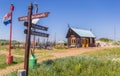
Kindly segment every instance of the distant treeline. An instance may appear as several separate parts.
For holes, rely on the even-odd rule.
[[[114,40],[107,38],[101,38],[98,40],[105,42],[110,42],[114,41]]]
[[[0,45],[8,45],[9,44],[9,40],[0,39]],[[12,40],[12,45],[21,44],[23,43],[15,40]]]

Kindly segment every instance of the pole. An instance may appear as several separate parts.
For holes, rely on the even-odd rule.
[[[31,42],[30,44],[31,35],[30,37],[31,29],[32,19],[31,18],[33,6],[32,3],[28,6],[28,24],[27,31],[26,40],[25,51],[25,55],[24,68],[26,71],[26,76],[28,76],[28,72],[29,66],[28,68],[29,64],[29,54],[30,46]]]
[[[34,34],[33,41],[33,52],[35,49],[35,36]],[[39,13],[38,12],[38,5],[39,4],[35,3],[36,9],[35,14]],[[36,30],[34,27],[34,32]]]
[[[10,27],[10,34],[9,47],[9,51],[8,55],[6,59],[6,63],[8,64],[13,62],[13,56],[11,56],[11,48],[12,36],[12,12],[14,11],[14,7],[13,4],[11,4],[10,9],[11,18]]]
[[[114,24],[114,40],[116,43],[116,26]]]
[[[9,47],[9,55],[11,55],[11,47],[12,35],[12,11],[9,13],[11,13],[11,17],[10,30],[10,34]]]
[[[14,11],[14,7],[13,4],[11,4],[10,9],[11,17],[10,30],[10,36],[9,49],[9,55],[11,55],[11,47],[12,35],[12,12]]]
[[[55,47],[56,45],[56,31],[55,33]]]

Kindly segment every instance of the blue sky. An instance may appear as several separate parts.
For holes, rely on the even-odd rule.
[[[9,7],[11,2],[12,3],[13,3],[15,7],[15,9],[13,13],[13,40],[24,41],[25,41],[25,35],[23,32],[25,28],[23,24],[23,22],[19,22],[18,19],[18,17],[25,16],[27,15],[28,7],[28,6],[31,2],[33,3],[37,2],[39,5],[39,13],[47,11],[51,12],[50,13],[50,15],[46,18],[42,18],[38,23],[38,24],[43,25],[49,27],[49,31],[47,33],[51,34],[49,40],[52,41],[55,39],[55,33],[56,35],[57,42],[59,40],[66,40],[66,38],[65,37],[68,29],[68,25],[66,24],[70,24],[70,26],[76,28],[85,29],[90,30],[91,28],[94,34],[95,34],[97,39],[103,37],[114,39],[114,35],[116,39],[116,40],[120,40],[120,0],[0,0],[0,39],[9,39],[9,26],[10,25],[6,26],[2,23],[2,19],[4,15],[10,11]],[[114,26],[116,31],[115,32],[116,35],[115,35],[114,34]],[[33,12],[34,14],[34,9]],[[40,38],[42,39],[41,36]]]

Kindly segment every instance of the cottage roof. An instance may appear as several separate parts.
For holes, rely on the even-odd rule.
[[[95,38],[95,36],[91,31],[87,30],[79,29],[75,28],[71,28],[73,31],[81,37],[90,37]]]

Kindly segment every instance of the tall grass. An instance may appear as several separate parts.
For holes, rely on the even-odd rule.
[[[30,69],[29,74],[29,76],[119,76],[120,74],[120,64],[116,63],[112,63],[112,61],[103,59],[100,59],[96,57],[84,56],[80,56],[76,57],[70,57],[61,59],[51,60],[45,61],[40,64],[34,69]],[[10,74],[13,76],[16,76],[15,71],[14,74]]]
[[[29,72],[29,76],[119,76],[120,74],[120,62],[116,62],[112,61],[112,57],[115,58],[120,58],[120,49],[118,48],[115,48],[111,49],[105,49],[101,51],[94,52],[90,52],[79,56],[69,57],[63,58],[52,60],[43,61],[43,62],[37,65],[34,69],[30,69]],[[6,75],[9,76],[16,76],[17,74],[17,72],[13,72],[13,73]]]
[[[104,58],[111,59],[116,58],[120,58],[120,48],[118,47],[116,48],[112,48],[100,50],[93,52],[88,52],[83,55],[90,56],[98,57],[101,58],[99,57]]]

